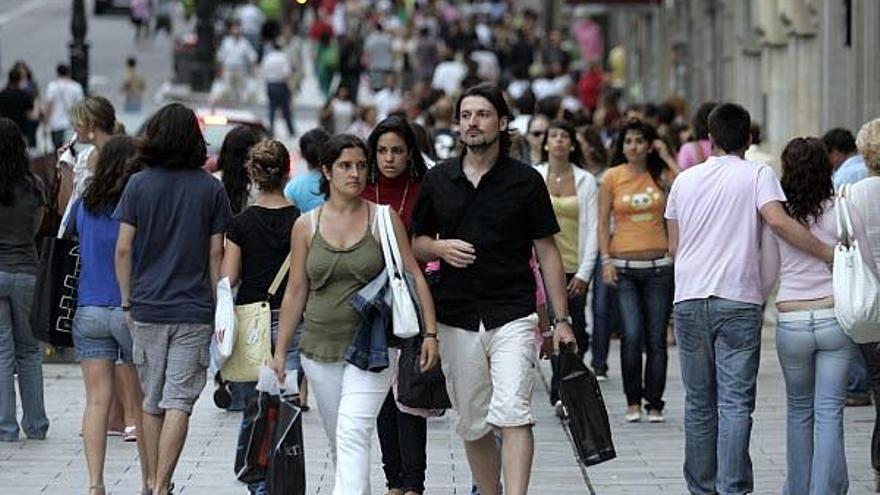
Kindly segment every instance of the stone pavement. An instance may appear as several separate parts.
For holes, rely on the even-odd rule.
[[[631,494],[686,493],[681,474],[683,435],[682,421],[683,397],[675,348],[671,348],[665,424],[626,424],[622,418],[625,405],[619,371],[617,342],[612,343],[612,378],[603,385],[611,419],[619,459],[586,469],[596,493],[602,495]],[[85,398],[78,366],[48,363],[45,367],[47,407],[52,423],[47,440],[0,444],[0,494],[62,494],[85,493],[88,483],[78,426]],[[175,477],[179,495],[221,495],[246,493],[245,487],[235,481],[231,470],[240,414],[221,411],[213,406],[209,387],[196,407],[187,444]],[[756,494],[781,493],[785,469],[784,386],[770,333],[765,332],[752,443]],[[536,457],[531,493],[564,495],[590,493],[580,468],[576,465],[569,441],[548,402],[545,388],[539,386],[536,391]],[[470,475],[451,415],[429,421],[428,494],[469,494]],[[873,407],[846,409],[847,452],[852,494],[871,494],[872,478],[868,453],[873,421]],[[304,414],[304,424],[309,494],[329,494],[333,476],[317,409]],[[136,494],[140,483],[135,446],[109,437],[106,473],[108,494]],[[384,494],[378,447],[374,441],[372,494]]]

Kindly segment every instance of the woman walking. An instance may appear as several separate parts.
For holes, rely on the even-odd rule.
[[[587,332],[586,311],[587,290],[593,275],[597,246],[597,185],[592,175],[581,168],[584,161],[574,128],[567,121],[555,120],[548,125],[542,148],[542,162],[535,167],[545,180],[560,231],[554,237],[561,256],[566,275],[569,309],[572,319],[572,326],[577,341],[578,355],[581,359],[589,348],[589,336]],[[554,365],[550,399],[555,406],[559,400],[557,369]]]
[[[253,127],[241,125],[234,128],[225,136],[217,162],[217,171],[214,175],[221,180],[226,191],[233,213],[238,214],[254,201],[255,192],[245,166],[249,150],[257,143],[266,137],[264,133]]]
[[[787,410],[786,460],[787,471],[783,494],[845,494],[849,488],[844,443],[843,416],[846,397],[849,363],[856,346],[840,327],[835,316],[831,268],[823,260],[813,257],[784,241],[765,226],[762,260],[765,287],[772,285],[778,273],[780,284],[776,300],[779,313],[776,331],[776,347],[786,384]],[[781,156],[783,174],[781,183],[787,199],[785,205],[788,214],[806,226],[819,240],[832,245],[836,243],[836,210],[830,168],[825,147],[819,138],[795,138],[786,145]],[[855,234],[861,245],[866,245],[864,231],[858,218],[854,217]],[[864,252],[869,262],[873,264],[869,252]]]
[[[45,411],[42,366],[40,347],[33,335],[29,322],[38,263],[34,240],[35,230],[42,218],[47,203],[43,183],[30,172],[26,141],[21,129],[10,119],[0,117],[0,193],[0,266],[0,441],[19,441],[20,429],[16,411],[16,397],[15,378],[16,373],[23,413],[21,427],[29,439],[43,440],[50,425]]]
[[[370,438],[380,410],[389,390],[391,370],[387,368],[380,372],[365,371],[343,361],[344,352],[352,342],[361,319],[349,304],[349,299],[384,269],[384,259],[375,224],[376,204],[361,198],[367,179],[367,147],[358,137],[344,134],[335,136],[326,143],[320,160],[322,171],[321,190],[328,199],[324,205],[297,220],[291,235],[291,272],[282,304],[278,344],[275,350],[274,367],[281,380],[285,373],[285,355],[295,327],[302,320],[305,324],[300,350],[303,369],[309,378],[329,441],[336,468],[334,495],[370,495]],[[435,313],[429,289],[410,248],[405,228],[396,212],[392,212],[394,231],[406,270],[413,276],[423,312],[426,329],[421,358],[422,369],[428,369],[436,363],[438,354]]]
[[[105,492],[103,473],[106,449],[106,435],[114,394],[115,375],[123,375],[119,382],[131,388],[122,397],[125,411],[131,411],[130,433],[140,430],[141,420],[140,410],[142,395],[136,371],[132,363],[132,338],[121,304],[120,292],[115,274],[114,255],[119,229],[119,221],[111,217],[130,175],[138,171],[137,165],[127,166],[135,151],[134,140],[126,135],[112,138],[103,145],[94,172],[81,199],[73,206],[68,230],[79,239],[81,269],[78,288],[77,310],[73,322],[73,336],[76,355],[81,364],[86,391],[86,403],[82,424],[82,435],[90,482],[89,492],[100,495]],[[143,481],[147,479],[146,458],[143,442],[137,442]]]
[[[637,120],[632,120],[623,124],[614,148],[612,166],[603,177],[599,193],[599,221],[598,232],[604,282],[616,288],[622,321],[621,360],[624,389],[627,399],[626,422],[641,421],[642,400],[646,402],[647,415],[650,422],[665,422],[662,410],[667,368],[667,354],[665,334],[673,299],[673,265],[667,251],[668,243],[663,216],[666,202],[666,192],[678,170],[674,159],[651,125]],[[647,356],[643,374],[642,349],[644,344]],[[613,236],[610,229],[612,218],[615,226]]]
[[[361,197],[376,204],[387,205],[399,215],[408,233],[414,205],[422,179],[427,169],[421,153],[418,148],[416,136],[411,126],[402,117],[392,116],[380,122],[370,135],[368,142],[368,167],[367,184]],[[431,411],[409,409],[401,410],[396,400],[396,367],[392,362],[392,390],[387,395],[381,409],[377,424],[388,495],[421,495],[424,491],[426,463],[427,418]]]
[[[235,304],[240,305],[266,301],[271,283],[290,252],[290,231],[300,211],[283,196],[283,188],[287,181],[290,157],[282,142],[266,139],[254,145],[248,154],[246,166],[248,176],[258,191],[253,205],[247,208],[232,219],[226,238],[221,277],[228,277],[231,285],[238,286]],[[269,299],[273,340],[277,334],[279,310],[283,294],[279,292]],[[255,392],[255,382],[235,383],[239,399],[244,405]],[[287,369],[299,370],[297,340],[288,353]],[[248,488],[251,494],[265,493],[265,481],[249,484]],[[247,416],[242,418],[242,428],[247,428]]]

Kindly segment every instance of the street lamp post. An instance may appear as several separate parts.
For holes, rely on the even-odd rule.
[[[214,0],[197,0],[196,11],[197,19],[196,23],[197,43],[191,73],[191,87],[193,91],[206,92],[210,90],[213,81],[215,64],[214,59]]]
[[[71,75],[73,79],[81,84],[87,94],[88,92],[89,66],[89,44],[86,40],[87,26],[87,20],[84,0],[73,0],[72,4],[71,27],[72,40],[69,44],[70,55]]]

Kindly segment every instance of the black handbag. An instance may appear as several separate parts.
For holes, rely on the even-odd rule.
[[[236,478],[243,483],[251,483],[264,480],[268,471],[274,426],[278,420],[279,404],[279,397],[262,391],[258,392],[251,397],[246,407],[244,425],[239,434],[234,467]]]
[[[79,244],[73,240],[53,237],[45,237],[42,242],[40,264],[34,291],[34,299],[29,319],[34,337],[39,340],[56,347],[73,347],[72,324],[77,306],[77,291],[80,268],[79,255]]]
[[[568,427],[574,442],[580,461],[587,466],[598,464],[616,457],[607,411],[598,382],[594,374],[577,355],[571,346],[563,346],[560,350],[559,363],[560,375],[559,392],[563,405]]]
[[[306,483],[304,449],[301,413],[300,407],[291,399],[284,398],[279,401],[277,422],[275,423],[269,455],[269,463],[266,478],[266,487],[269,494],[276,495],[304,495],[306,491]]]
[[[439,360],[434,367],[423,373],[420,369],[420,356],[422,341],[421,335],[402,341],[398,367],[397,399],[399,403],[409,407],[423,409],[448,409],[452,407],[446,388],[446,381]]]

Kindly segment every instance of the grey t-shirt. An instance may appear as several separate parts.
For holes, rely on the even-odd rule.
[[[212,235],[225,232],[231,218],[231,208],[222,184],[201,169],[185,170],[172,170],[154,167],[133,175],[126,186],[113,217],[135,227],[133,276],[130,302],[133,319],[146,323],[173,324],[194,323],[207,324],[213,321],[213,297],[209,267],[210,239]]]
[[[39,178],[31,176],[15,185],[13,191],[13,199],[10,205],[0,204],[0,251],[0,272],[36,274],[38,263],[34,241],[35,231],[35,221],[39,208],[47,204],[43,185]]]

